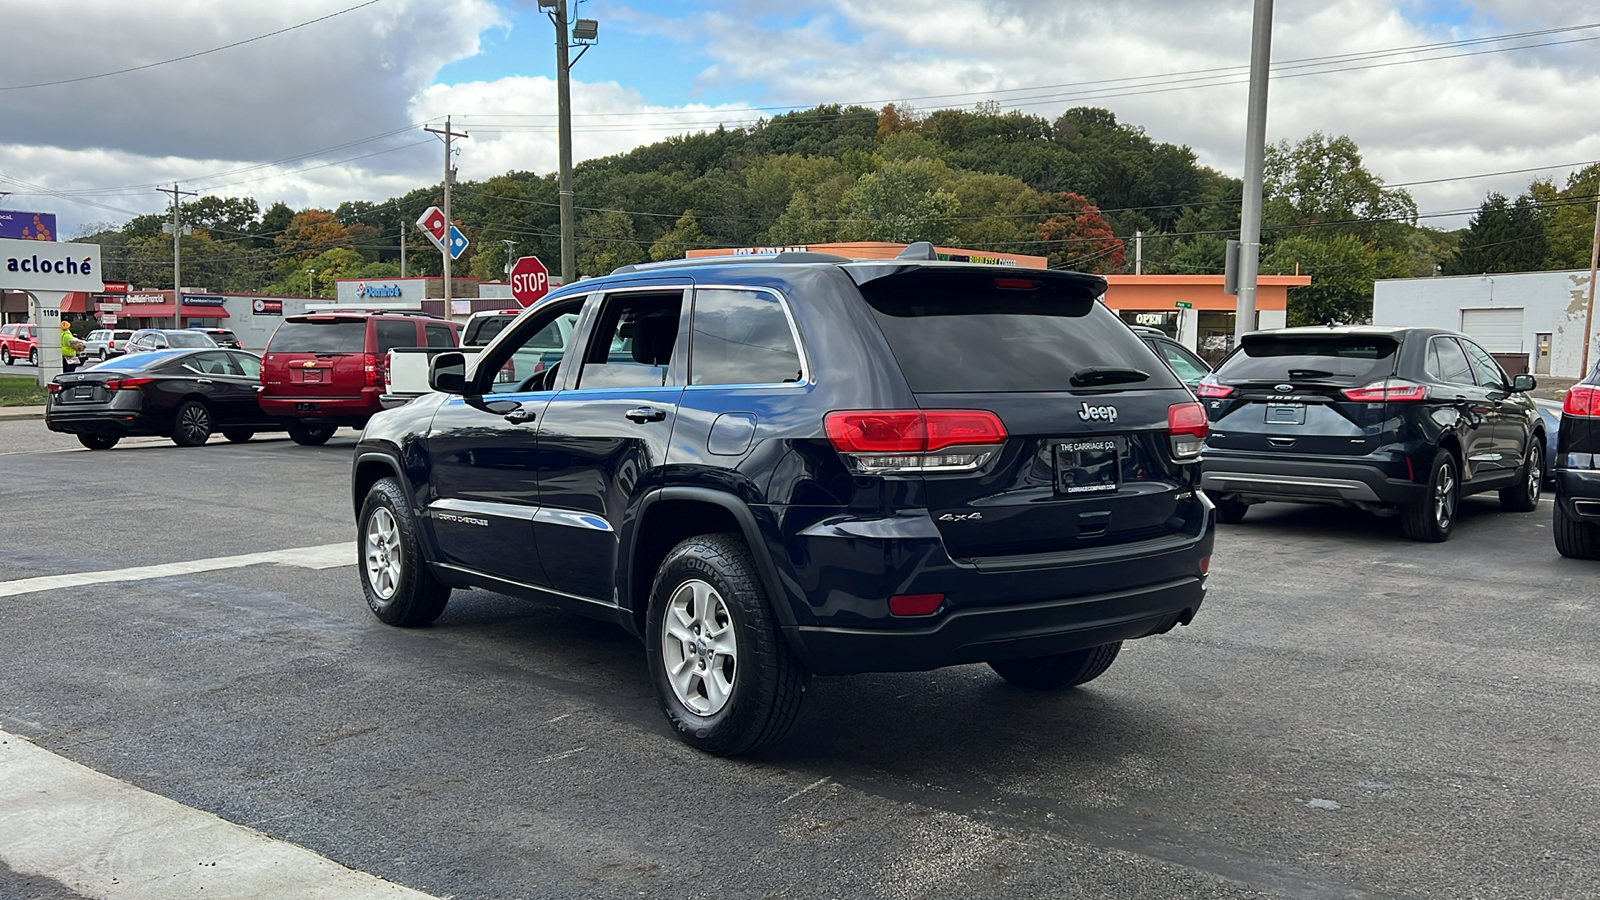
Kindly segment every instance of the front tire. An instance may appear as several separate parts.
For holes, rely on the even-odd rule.
[[[10,366],[13,362],[13,357],[8,348],[0,347],[0,365]]]
[[[179,406],[175,416],[171,438],[176,445],[186,447],[204,445],[212,433],[213,421],[209,409],[200,401],[188,401]]]
[[[1023,659],[990,661],[989,666],[1010,684],[1033,690],[1046,691],[1061,690],[1083,684],[1100,676],[1112,665],[1123,643],[1119,641],[1103,645],[1051,656]]]
[[[288,434],[295,443],[304,446],[319,446],[325,444],[333,435],[336,430],[336,426],[310,426],[296,423],[288,426]]]
[[[29,351],[28,361],[30,365],[37,366],[38,364],[38,352],[37,347]]]
[[[1411,540],[1429,542],[1442,542],[1448,539],[1456,521],[1460,497],[1459,469],[1453,456],[1447,450],[1439,450],[1431,465],[1426,495],[1423,500],[1403,506],[1400,511],[1405,535]]]
[[[246,429],[224,429],[223,434],[227,441],[234,443],[242,443],[250,441],[256,432]]]
[[[663,560],[653,584],[646,625],[646,654],[652,682],[666,718],[682,741],[703,751],[722,756],[739,755],[773,743],[785,735],[797,717],[807,677],[804,668],[782,636],[747,545],[737,535],[719,534],[694,537],[679,543]]]
[[[1508,511],[1519,512],[1531,512],[1536,510],[1542,493],[1545,474],[1543,469],[1544,449],[1542,442],[1535,438],[1530,443],[1527,450],[1527,460],[1516,485],[1499,490],[1499,500],[1502,508]]]
[[[1600,559],[1600,524],[1576,519],[1568,515],[1558,497],[1553,516],[1553,527],[1555,546],[1562,557],[1593,560]]]
[[[78,434],[76,439],[86,448],[92,450],[108,450],[116,446],[120,439],[119,436],[92,434]]]
[[[451,589],[434,578],[421,551],[420,538],[403,489],[395,478],[384,478],[375,483],[367,494],[360,517],[359,568],[363,591],[370,610],[383,622],[400,627],[417,627],[429,624],[441,615],[449,600]]]

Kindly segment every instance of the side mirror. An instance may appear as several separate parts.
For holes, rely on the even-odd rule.
[[[1537,386],[1537,382],[1534,376],[1526,374],[1513,376],[1511,388],[1513,392],[1528,392],[1534,390]]]
[[[434,355],[429,362],[429,385],[432,390],[442,393],[460,395],[467,393],[466,362],[464,354],[457,352],[445,352]]]

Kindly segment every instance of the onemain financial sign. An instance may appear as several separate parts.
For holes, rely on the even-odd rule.
[[[63,243],[28,240],[0,239],[0,288],[20,290],[100,292],[103,288],[100,244]]]

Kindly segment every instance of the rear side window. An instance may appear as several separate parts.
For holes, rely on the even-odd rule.
[[[377,354],[381,356],[393,349],[402,347],[409,348],[418,346],[416,322],[407,320],[385,320],[381,319],[376,322],[377,340]]]
[[[1037,392],[1074,390],[1073,377],[1093,368],[1132,370],[1147,377],[1134,377],[1114,385],[1121,388],[1176,388],[1181,386],[1166,365],[1112,313],[1090,295],[1050,289],[1016,290],[1000,288],[988,274],[982,277],[924,279],[914,283],[869,282],[861,289],[914,393]]]
[[[1217,370],[1217,378],[1235,381],[1275,381],[1320,380],[1334,383],[1362,385],[1392,374],[1398,341],[1386,336],[1340,334],[1320,335],[1270,335],[1246,336],[1239,351],[1224,360]]]
[[[319,321],[286,321],[277,328],[269,342],[268,352],[283,353],[325,352],[332,353],[361,353],[365,351],[366,331],[366,319],[340,319]]]
[[[463,334],[462,346],[485,346],[503,331],[516,317],[512,315],[495,315],[485,317],[468,322]]]
[[[1469,362],[1456,340],[1448,337],[1435,337],[1430,342],[1429,352],[1425,366],[1426,372],[1436,379],[1449,383],[1470,385],[1474,383]]]
[[[455,341],[452,329],[447,324],[425,323],[424,330],[427,347],[455,347]]]
[[[803,377],[801,361],[787,318],[777,298],[765,292],[737,290],[701,290],[695,294],[690,362],[691,384],[743,385],[797,382]]]
[[[113,340],[126,340],[132,337],[133,331],[115,331],[113,334]]]

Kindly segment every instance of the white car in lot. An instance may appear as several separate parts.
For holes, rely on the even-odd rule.
[[[132,338],[134,331],[130,329],[99,329],[89,333],[85,338],[85,347],[81,354],[84,358],[102,361],[112,357],[123,355],[126,351],[126,343]]]

